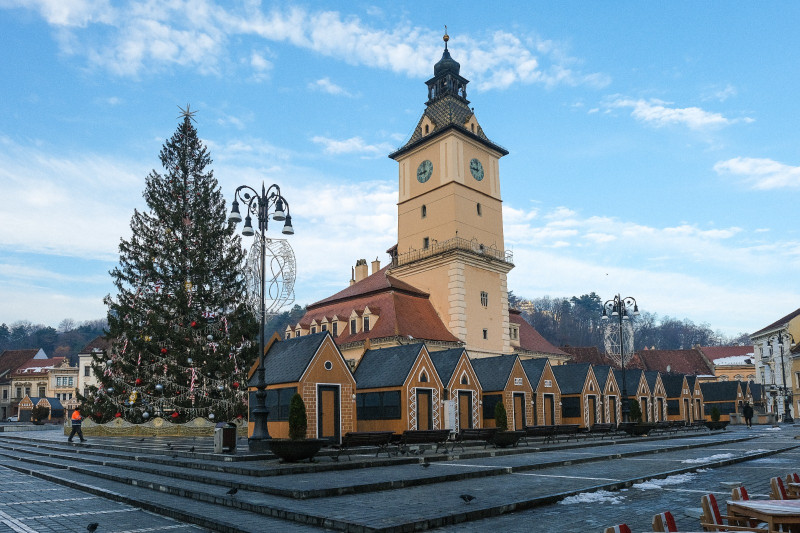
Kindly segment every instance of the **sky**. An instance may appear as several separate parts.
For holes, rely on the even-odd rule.
[[[449,50],[469,82],[468,96],[486,135],[511,153],[500,161],[506,247],[515,255],[507,286],[519,297],[571,297],[594,291],[606,300],[617,294],[636,297],[640,310],[706,324],[728,336],[758,330],[800,306],[800,237],[796,214],[800,184],[798,3],[706,2],[336,2],[0,0],[0,323],[27,320],[56,327],[62,319],[91,320],[106,316],[103,296],[115,292],[110,277],[134,210],[146,208],[142,196],[147,173],[160,167],[158,151],[179,125],[179,106],[196,109],[196,128],[212,154],[214,172],[229,202],[237,185],[278,184],[290,203],[295,233],[290,240],[297,262],[296,302],[305,306],[345,288],[357,259],[388,261],[386,250],[396,243],[398,168],[387,155],[407,141],[423,111],[434,63],[442,57],[444,25],[450,34]]]

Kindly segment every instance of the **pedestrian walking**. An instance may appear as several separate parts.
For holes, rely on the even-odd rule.
[[[73,438],[77,432],[80,439],[80,442],[84,442],[85,440],[83,436],[81,427],[82,423],[82,417],[79,410],[75,409],[72,414],[71,418],[72,426],[72,430],[68,439],[68,442],[73,442]]]
[[[747,401],[743,408],[743,415],[748,428],[752,428],[752,418],[754,413],[753,408]]]

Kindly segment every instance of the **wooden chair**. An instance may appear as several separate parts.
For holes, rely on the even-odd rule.
[[[653,532],[679,532],[674,518],[670,511],[666,511],[661,513],[660,513],[653,516],[652,525]]]
[[[785,500],[790,499],[785,488],[783,481],[780,477],[774,477],[770,479],[770,484],[771,490],[770,495],[770,499],[777,500]]]
[[[623,523],[615,526],[609,527],[604,530],[604,533],[632,533],[630,527]]]
[[[764,533],[770,533],[767,529],[754,528],[748,526],[736,525],[741,521],[735,518],[733,519],[720,513],[714,494],[710,493],[701,497],[701,504],[703,513],[700,520],[703,531],[744,531]],[[724,523],[728,520],[728,524]]]
[[[741,487],[736,487],[732,489],[732,500],[736,501],[745,500],[749,500],[749,494],[744,486],[739,486]]]
[[[800,484],[800,475],[797,473],[792,473],[788,475],[787,474],[785,488],[788,495],[790,499],[800,499],[800,488],[791,487],[790,484],[794,483],[796,484]]]

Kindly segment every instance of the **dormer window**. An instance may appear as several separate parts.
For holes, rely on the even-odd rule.
[[[429,132],[429,126],[427,123],[424,127],[424,133],[426,136]]]
[[[338,334],[338,322],[334,322],[332,325],[332,334],[335,338]]]
[[[316,326],[311,326],[310,331],[311,334],[315,334],[316,332]]]
[[[355,334],[357,331],[356,332],[357,326],[357,322],[355,318],[353,318],[352,320],[351,318],[350,324],[351,334]]]
[[[471,132],[474,133],[475,133],[475,125],[473,122],[471,125],[470,123]]]
[[[370,323],[369,316],[365,316],[364,318],[363,316],[363,330],[365,333],[370,331]]]

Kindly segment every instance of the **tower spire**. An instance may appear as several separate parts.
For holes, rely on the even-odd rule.
[[[449,40],[449,36],[447,32],[447,25],[445,25],[445,32],[443,38],[444,44],[445,42],[445,51],[448,51],[447,44]]]

